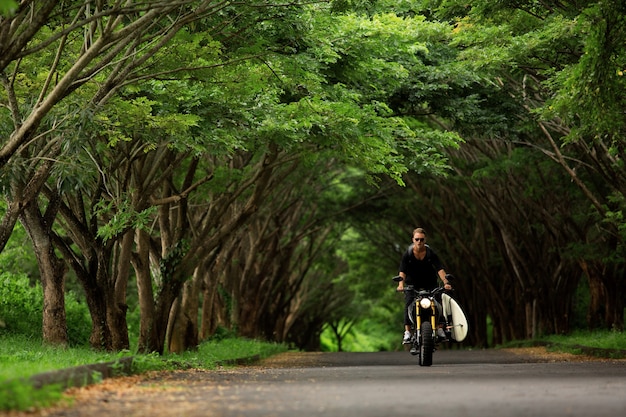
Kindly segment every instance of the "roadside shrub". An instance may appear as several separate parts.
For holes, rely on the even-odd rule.
[[[16,274],[4,271],[0,276],[0,325],[3,331],[18,334],[22,334],[29,337],[41,338],[43,295],[41,285],[37,283],[33,285],[26,274]],[[74,292],[67,292],[66,297],[66,315],[69,343],[74,346],[87,345],[91,329],[90,317],[86,304],[79,302]]]
[[[65,301],[69,344],[72,346],[88,346],[91,329],[91,319],[87,305],[79,300],[75,292],[66,292]]]
[[[0,383],[0,410],[6,411],[15,410],[26,411],[38,407],[45,407],[59,402],[62,397],[62,390],[60,386],[56,385],[51,385],[36,389],[28,381],[14,380]]]
[[[41,336],[42,311],[42,296],[41,289],[31,286],[27,274],[15,274],[8,272],[4,272],[0,274],[0,318],[4,324],[5,330],[14,333],[18,333],[30,336]]]

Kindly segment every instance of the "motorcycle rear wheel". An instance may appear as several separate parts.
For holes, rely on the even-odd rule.
[[[420,339],[419,366],[431,366],[434,349],[434,342],[433,329],[431,323],[426,321],[421,324]]]

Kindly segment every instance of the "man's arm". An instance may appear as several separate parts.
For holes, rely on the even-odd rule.
[[[398,285],[396,291],[400,292],[404,291],[404,281],[406,278],[406,274],[403,272],[399,272],[399,276],[403,279],[402,280],[398,282]]]
[[[446,277],[446,272],[444,269],[440,269],[438,272],[439,277],[443,283],[446,290],[452,289],[452,287],[450,283]]]

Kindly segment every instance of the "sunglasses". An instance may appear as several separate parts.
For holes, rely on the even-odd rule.
[[[414,238],[413,240],[416,242],[424,242],[425,240],[425,238]]]

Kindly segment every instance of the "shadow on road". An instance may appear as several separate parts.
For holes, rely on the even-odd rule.
[[[351,352],[292,352],[284,353],[262,361],[258,365],[269,367],[310,367],[385,366],[405,365],[413,363],[418,365],[418,357],[411,355],[407,352],[400,351],[398,352],[363,352],[359,353]],[[541,362],[540,359],[530,355],[516,354],[508,351],[490,349],[486,350],[444,350],[435,352],[432,364],[479,364],[483,363],[496,364],[504,364]]]

